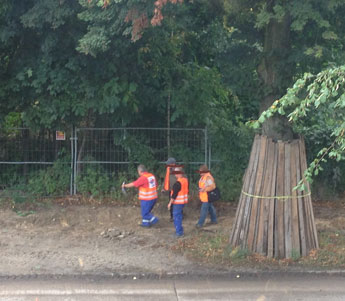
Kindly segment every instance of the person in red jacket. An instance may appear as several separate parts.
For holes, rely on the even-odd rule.
[[[157,200],[157,182],[155,176],[147,171],[144,165],[140,164],[137,169],[139,177],[136,181],[127,184],[123,183],[121,188],[128,188],[135,187],[139,189],[139,195],[138,197],[141,203],[142,227],[149,227],[155,224],[159,221],[157,217],[154,216],[151,212]]]
[[[169,211],[173,204],[173,219],[177,237],[182,237],[184,234],[184,230],[182,225],[183,215],[183,210],[184,206],[188,203],[188,180],[183,171],[181,167],[177,167],[172,172],[176,177],[176,181],[172,188],[170,200],[168,206]]]

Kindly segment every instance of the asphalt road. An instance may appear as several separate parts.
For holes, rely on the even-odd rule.
[[[119,300],[162,300],[166,301],[209,300],[253,300],[257,301],[276,300],[282,301],[289,300],[325,300],[329,301],[338,300],[345,300],[345,277],[325,275],[319,276],[308,275],[300,276],[291,276],[277,275],[266,277],[242,277],[233,276],[216,279],[195,279],[191,280],[186,277],[182,279],[152,280],[138,279],[134,278],[125,280],[103,279],[90,280],[66,279],[51,280],[53,279],[5,280],[0,280],[0,301],[49,301],[64,300],[68,301]]]

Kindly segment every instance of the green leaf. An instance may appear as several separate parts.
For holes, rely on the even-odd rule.
[[[261,115],[258,120],[258,122],[262,124],[263,123],[264,123],[266,119],[264,115],[265,114],[261,114]]]

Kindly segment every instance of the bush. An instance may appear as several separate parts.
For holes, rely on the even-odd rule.
[[[32,173],[28,182],[27,188],[29,192],[33,194],[38,196],[65,195],[69,188],[71,172],[70,161],[69,157],[65,157],[57,160],[52,166],[40,171],[37,173]]]
[[[101,167],[97,166],[98,167],[88,166],[85,171],[85,173],[77,178],[77,184],[78,190],[81,194],[86,195],[91,195],[94,197],[99,197],[106,194],[109,194],[114,183],[112,180]]]
[[[338,161],[329,159],[321,163],[322,171],[316,176],[314,176],[311,189],[314,198],[319,199],[336,200],[341,197],[344,191],[345,179],[345,160]],[[296,128],[305,138],[308,165],[312,162],[322,147],[329,147],[332,143],[332,138],[331,133],[333,125],[333,121],[326,118],[326,120],[320,116],[318,116],[317,120],[307,120],[312,124],[307,124],[307,126],[301,126]]]
[[[225,129],[219,130],[215,133],[211,133],[212,151],[212,159],[211,170],[217,184],[217,185],[221,191],[221,199],[231,201],[238,200],[241,192],[242,184],[242,180],[245,170],[247,167],[249,160],[251,146],[253,142],[253,134],[249,129],[244,126],[234,127],[236,126]]]

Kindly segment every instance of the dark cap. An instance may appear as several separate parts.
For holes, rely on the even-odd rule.
[[[166,165],[172,165],[176,164],[176,159],[172,157],[168,158],[168,160],[166,161]]]

